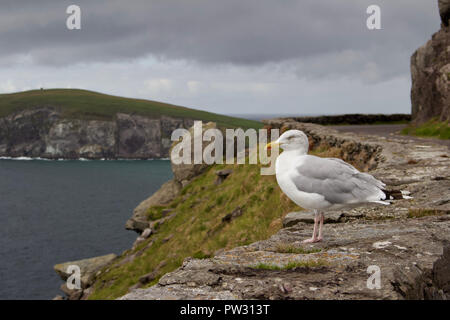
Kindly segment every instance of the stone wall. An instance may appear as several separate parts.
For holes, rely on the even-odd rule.
[[[282,118],[284,122],[290,119],[297,122],[312,123],[323,125],[329,125],[346,124],[351,125],[372,124],[381,122],[386,123],[404,121],[411,121],[411,115],[407,114],[343,114],[341,115],[318,116],[304,117],[300,117]]]
[[[319,148],[334,149],[340,153],[337,156],[352,164],[360,170],[366,171],[375,169],[381,159],[381,155],[382,147],[377,144],[362,143],[356,139],[350,139],[342,135],[337,135],[335,131],[326,127],[308,123],[299,122],[294,119],[275,119],[271,120],[264,120],[267,129],[280,129],[280,134],[285,131],[291,129],[296,129],[301,130],[307,134],[310,144],[310,151],[314,148]]]

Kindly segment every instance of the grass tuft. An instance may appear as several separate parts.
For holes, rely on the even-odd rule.
[[[310,248],[298,247],[290,244],[286,244],[282,243],[284,244],[279,244],[276,249],[276,252],[282,253],[301,254],[308,254],[321,252],[323,250],[320,248]]]
[[[443,210],[427,209],[409,209],[408,214],[408,218],[417,218],[429,216],[441,216],[446,214]]]
[[[444,122],[440,122],[435,119],[433,119],[420,126],[415,126],[411,125],[403,129],[401,133],[405,135],[411,135],[425,137],[433,137],[446,140],[450,138],[450,126],[448,121]]]

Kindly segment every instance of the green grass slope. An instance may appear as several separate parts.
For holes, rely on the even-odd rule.
[[[174,218],[158,226],[156,232],[133,250],[126,251],[115,264],[103,271],[94,285],[94,291],[89,299],[114,299],[127,293],[130,287],[136,284],[141,276],[154,271],[155,279],[143,287],[154,285],[162,275],[179,267],[186,257],[204,258],[209,257],[218,249],[231,248],[264,239],[275,233],[281,226],[281,218],[287,213],[300,208],[282,195],[274,176],[261,176],[259,165],[214,165],[206,172],[199,176],[181,191],[180,195],[165,207],[154,207],[149,209],[148,217],[157,217],[163,208],[172,208],[177,214]],[[216,170],[232,168],[233,172],[220,186],[215,184]],[[228,221],[223,217],[240,207],[243,214]]]
[[[262,128],[261,122],[231,117],[222,115],[188,108],[149,100],[127,98],[103,94],[86,90],[72,89],[47,89],[45,90],[36,90],[7,94],[0,94],[0,118],[15,112],[30,108],[41,107],[54,107],[60,110],[65,118],[112,120],[117,112],[128,113],[133,113],[145,116],[157,118],[163,115],[174,117],[216,122],[219,127],[223,127],[232,128],[236,127],[249,128]]]
[[[419,126],[415,126],[411,125],[403,129],[401,133],[407,135],[411,135],[423,137],[432,137],[442,139],[450,139],[450,125],[447,120],[447,122],[440,122],[435,119],[433,119]]]

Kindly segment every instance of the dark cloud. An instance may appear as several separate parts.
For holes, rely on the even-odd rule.
[[[10,61],[15,55],[28,55],[37,64],[60,66],[66,64],[128,60],[151,55],[164,59],[184,59],[207,65],[212,64],[259,65],[270,63],[284,63],[292,66],[300,77],[329,77],[335,75],[357,75],[368,81],[376,81],[408,72],[408,57],[420,45],[424,43],[439,26],[437,1],[387,0],[307,0],[303,1],[285,0],[281,1],[265,0],[146,0],[104,0],[52,1],[48,0],[32,1],[2,0],[0,15],[0,61]],[[67,6],[74,3],[80,5],[82,12],[82,31],[68,31],[65,26]],[[379,4],[382,10],[382,31],[368,31],[365,25],[367,7],[371,4]]]

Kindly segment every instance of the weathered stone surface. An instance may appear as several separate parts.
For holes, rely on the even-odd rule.
[[[136,115],[132,115],[119,113],[117,116],[117,124],[119,129],[118,138],[118,157],[123,158],[144,158],[149,154],[156,158],[161,158],[161,123],[160,119],[152,119]]]
[[[182,153],[178,154],[175,152],[171,152],[171,160],[172,170],[174,175],[174,179],[182,184],[183,186],[187,183],[193,178],[200,174],[210,166],[203,161],[199,164],[194,164],[194,141],[198,140],[202,142],[202,150],[212,142],[208,141],[203,141],[203,134],[205,130],[212,129],[217,129],[216,124],[212,122],[207,123],[202,125],[202,130],[195,130],[194,126],[189,129],[189,133],[191,140],[191,146],[190,163],[182,163],[183,155]],[[188,132],[183,138],[184,139],[188,137]],[[174,143],[175,147],[178,143]]]
[[[283,229],[277,234],[265,241],[227,251],[211,259],[200,260],[202,263],[193,263],[190,259],[179,269],[162,277],[157,285],[149,288],[134,291],[126,295],[122,299],[153,299],[169,297],[176,299],[215,298],[226,292],[228,297],[232,296],[239,299],[401,299],[405,298],[423,299],[427,291],[440,290],[445,298],[450,292],[431,276],[434,264],[442,259],[443,243],[450,238],[450,218],[427,217],[425,218],[391,222],[368,222],[352,224],[334,224],[326,225],[326,242],[305,246],[300,241],[310,236],[311,226],[301,223],[291,228]],[[381,289],[368,289],[367,284],[368,275],[367,268],[371,265],[377,265],[381,271]],[[279,253],[276,246],[281,243],[299,247],[304,246],[305,250],[313,248],[322,248],[321,252],[302,254]],[[303,262],[306,267],[299,267],[289,270],[268,270],[253,268],[259,264],[274,264],[282,267],[293,261]],[[314,261],[320,261],[324,265],[308,267]],[[378,248],[373,245],[379,241],[387,244]],[[434,277],[447,277],[446,270]]]
[[[411,57],[411,69],[412,85],[411,90],[412,116],[413,120],[416,124],[420,124],[434,118],[444,121],[450,120],[450,28],[448,25],[448,19],[450,16],[450,1],[446,0],[440,0],[439,3],[440,14],[443,22],[442,28],[436,33],[432,37],[427,43],[418,49]]]
[[[301,222],[305,223],[309,223],[313,224],[314,222],[314,213],[312,212],[305,212],[299,211],[301,212],[293,212],[289,213],[284,217],[283,222],[283,227],[289,227]],[[326,212],[324,220],[324,223],[335,223],[339,222],[344,215],[342,212]]]
[[[134,209],[132,217],[126,222],[125,228],[129,230],[134,230],[140,232],[149,227],[149,221],[147,216],[147,212],[150,207],[155,206],[160,206],[168,204],[171,201],[177,196],[181,189],[181,184],[175,180],[171,180],[162,185],[160,189],[147,199],[142,202]]]
[[[134,159],[167,158],[171,144],[170,135],[173,130],[182,127],[188,128],[194,121],[187,119],[181,119],[164,116],[160,118],[150,118],[137,115],[118,113],[115,119],[110,121],[70,119],[63,118],[57,108],[41,107],[15,113],[0,119],[0,156],[15,157],[25,156],[30,157],[40,157],[53,159],[58,158],[65,158],[72,159],[76,158],[103,159],[130,158]]]
[[[154,288],[151,292],[144,289],[135,290],[130,293],[118,299],[121,300],[177,300],[175,299],[184,300],[190,299],[197,300],[234,300],[238,298],[228,290],[213,290],[208,286],[192,288],[187,288],[181,285],[170,285],[162,288]]]
[[[233,220],[238,217],[239,217],[244,213],[242,208],[241,207],[237,207],[230,213],[229,213],[222,218],[222,222],[229,222]]]
[[[82,289],[89,287],[92,283],[95,278],[96,273],[102,268],[112,262],[116,257],[115,253],[102,256],[96,257],[58,264],[54,266],[54,269],[64,282],[71,274],[67,273],[67,268],[71,265],[76,265],[80,268],[81,276],[81,285]]]
[[[232,169],[222,169],[224,170],[219,170],[216,172],[217,178],[215,182],[216,185],[220,185],[233,171]]]
[[[148,228],[146,229],[145,229],[141,235],[141,237],[145,238],[144,239],[148,238],[151,234],[152,233],[152,229]]]
[[[83,293],[83,290],[81,289],[69,289],[65,283],[60,286],[60,290],[66,294],[68,300],[78,300],[82,297]]]

